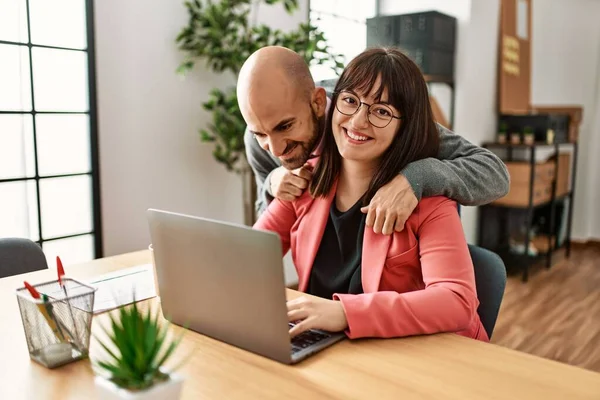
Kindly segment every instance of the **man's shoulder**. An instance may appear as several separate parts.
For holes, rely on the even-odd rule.
[[[441,137],[449,135],[455,135],[455,133],[451,130],[447,128],[439,123],[436,122],[436,127],[437,125],[438,132]]]

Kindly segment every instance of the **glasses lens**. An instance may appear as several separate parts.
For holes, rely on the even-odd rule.
[[[388,125],[392,118],[392,110],[388,107],[384,105],[380,104],[373,104],[369,110],[369,122],[376,127],[384,127]]]
[[[347,115],[352,115],[356,112],[360,105],[360,102],[358,98],[352,94],[347,92],[341,92],[339,95],[336,103],[336,107],[340,113]]]

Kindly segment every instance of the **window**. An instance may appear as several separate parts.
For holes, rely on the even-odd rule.
[[[37,242],[42,246],[51,267],[55,265],[55,256],[59,254],[66,264],[87,261],[102,255],[99,201],[99,188],[95,94],[92,1],[88,0],[0,0],[0,237],[25,237]]]
[[[376,0],[312,0],[310,4],[310,22],[324,32],[328,44],[333,51],[344,55],[347,63],[366,48],[366,19],[374,17],[376,13]],[[311,71],[315,81],[337,78],[336,74],[327,66],[312,66]]]

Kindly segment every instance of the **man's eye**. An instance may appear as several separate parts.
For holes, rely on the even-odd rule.
[[[259,133],[253,133],[254,137],[258,140],[264,139],[266,136],[266,135]]]
[[[293,125],[291,124],[287,124],[277,127],[277,131],[281,132],[286,131]]]

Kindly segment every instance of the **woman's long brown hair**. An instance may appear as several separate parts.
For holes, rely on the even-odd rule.
[[[327,125],[324,133],[322,152],[309,187],[312,197],[327,196],[339,175],[341,166],[341,157],[334,139],[332,128],[332,119],[339,92],[347,90],[365,94],[371,93],[378,77],[381,77],[381,84],[376,93],[376,101],[380,101],[383,91],[387,89],[388,97],[387,102],[395,107],[403,118],[399,129],[390,146],[385,152],[363,199],[363,204],[367,205],[379,188],[388,183],[410,163],[421,159],[438,156],[439,135],[429,101],[428,89],[422,74],[415,63],[397,49],[393,48],[371,48],[366,50],[351,61],[346,67],[336,85],[327,117]]]

